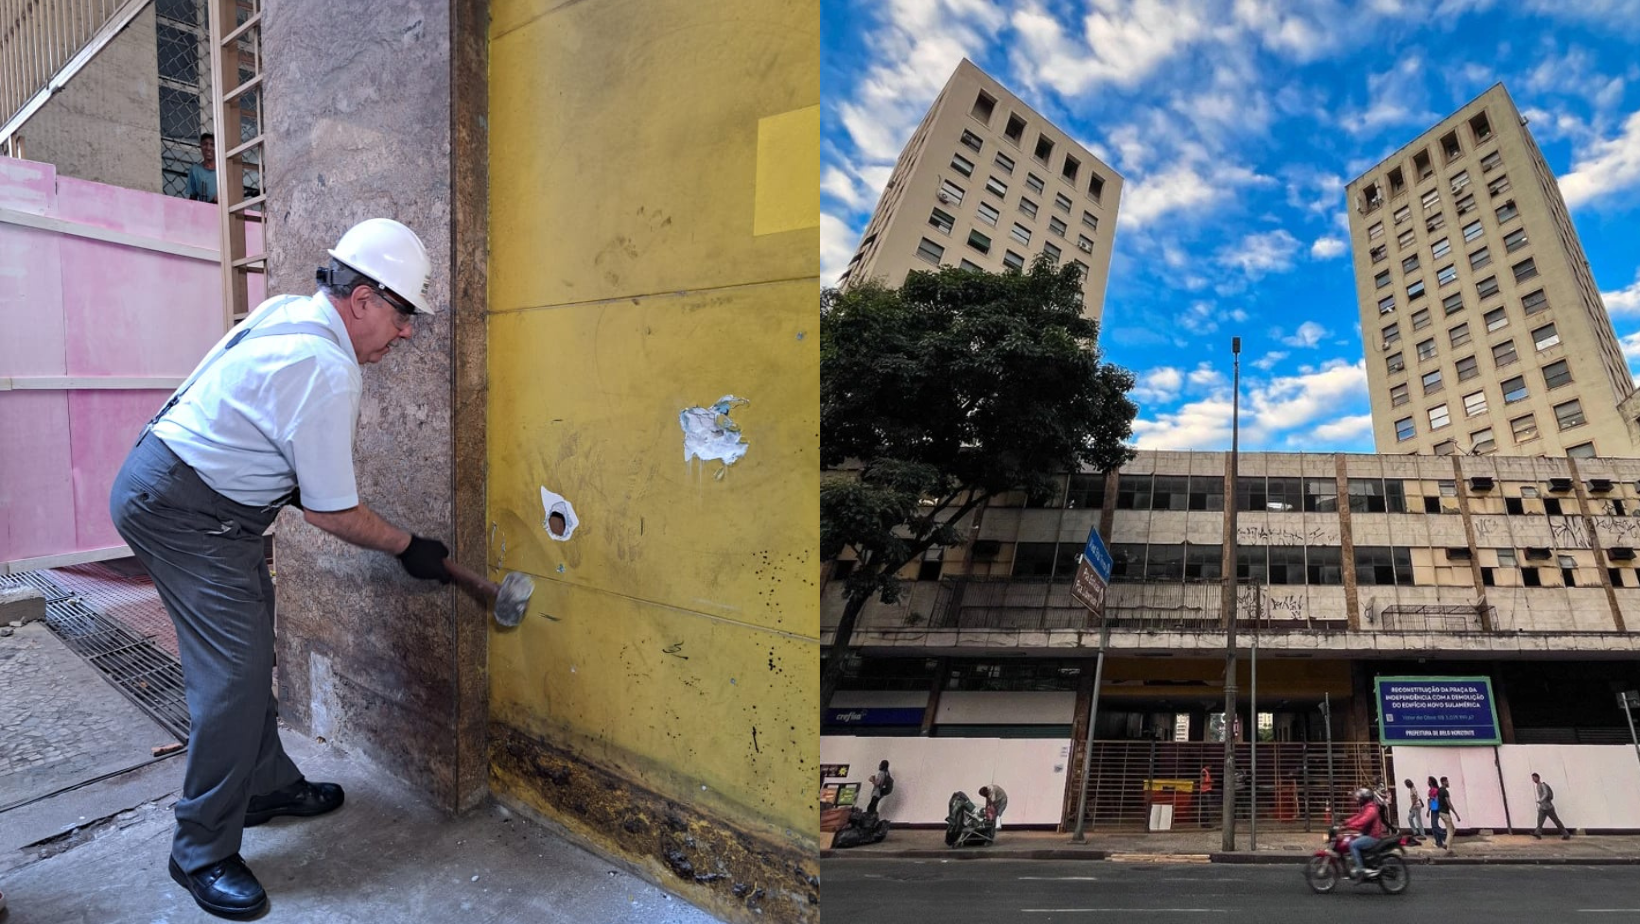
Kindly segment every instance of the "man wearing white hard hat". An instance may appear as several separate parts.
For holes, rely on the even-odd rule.
[[[279,296],[264,302],[217,344],[143,431],[112,486],[111,511],[115,526],[150,573],[176,628],[191,722],[188,760],[171,851],[169,871],[205,911],[224,917],[255,916],[267,905],[267,895],[239,855],[243,829],[281,815],[313,816],[340,808],[344,793],[335,783],[309,783],[280,746],[272,691],[274,591],[263,555],[262,536],[284,505],[298,505],[307,522],[353,545],[394,554],[413,578],[449,582],[444,543],[416,536],[376,515],[358,496],[351,450],[362,391],[361,365],[380,361],[399,340],[411,338],[415,316],[434,314],[426,295],[431,266],[424,245],[409,228],[388,218],[362,221],[343,236],[318,274],[321,289],[313,296]]]

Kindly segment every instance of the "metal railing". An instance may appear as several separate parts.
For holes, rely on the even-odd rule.
[[[942,578],[927,628],[946,629],[1042,630],[1098,628],[1102,623],[1070,596],[1071,582],[1040,578],[958,577]],[[1220,631],[1224,627],[1221,615],[1221,583],[1215,580],[1183,581],[1126,581],[1112,585],[1106,595],[1104,618],[1113,628],[1153,631]],[[1242,585],[1237,592],[1237,627],[1261,631],[1346,631],[1347,619],[1342,613],[1328,619],[1289,615],[1271,602],[1263,586]]]
[[[1377,613],[1381,628],[1386,631],[1421,632],[1475,633],[1483,632],[1486,624],[1496,625],[1496,607],[1488,605],[1389,605]]]
[[[1253,745],[1246,742],[1236,745],[1236,766],[1243,769],[1239,781],[1220,780],[1225,748],[1222,742],[1094,741],[1087,796],[1086,823],[1090,830],[1121,831],[1152,831],[1158,821],[1176,830],[1183,828],[1217,829],[1222,819],[1221,799],[1228,790],[1236,793],[1237,817],[1246,821],[1256,812],[1260,830],[1325,830],[1330,820],[1346,817],[1354,810],[1353,792],[1387,778],[1383,748],[1373,743],[1258,742],[1257,779],[1244,775],[1250,765]],[[1074,828],[1077,801],[1074,784],[1068,789],[1063,818],[1067,828]],[[1077,746],[1068,779],[1080,780],[1082,756]],[[1212,775],[1211,789],[1203,791],[1203,768]],[[1168,806],[1169,812],[1153,812],[1154,806]]]
[[[14,143],[16,130],[147,5],[148,0],[16,0],[0,5],[0,112],[5,118],[0,124],[0,147],[13,156],[21,156]]]

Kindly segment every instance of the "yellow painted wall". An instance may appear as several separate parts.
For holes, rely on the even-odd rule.
[[[530,573],[538,588],[522,627],[490,638],[491,720],[527,731],[656,790],[758,832],[812,847],[817,805],[818,523],[818,3],[763,0],[496,1],[491,26],[488,504],[491,567]],[[749,448],[735,464],[686,462],[679,412],[733,395],[748,401],[731,412]],[[568,542],[553,541],[544,528],[543,486],[572,502],[580,526]]]

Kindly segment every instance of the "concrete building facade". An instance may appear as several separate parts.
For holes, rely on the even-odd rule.
[[[909,271],[954,266],[997,272],[1024,268],[1042,252],[1080,267],[1085,277],[1083,293],[1086,314],[1097,321],[1101,313],[1123,180],[1114,170],[968,60],[962,60],[902,152],[853,258],[837,284],[844,287],[872,278],[892,287],[900,285]]]
[[[1635,391],[1623,354],[1552,173],[1507,91],[1499,83],[1347,185],[1349,220],[1376,444],[1380,452],[1591,456],[1635,456],[1637,443],[1621,406]]]

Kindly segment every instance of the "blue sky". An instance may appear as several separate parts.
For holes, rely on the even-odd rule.
[[[1126,179],[1100,338],[1107,357],[1138,375],[1136,445],[1149,449],[1223,449],[1229,446],[1231,335],[1242,336],[1242,447],[1286,451],[1373,451],[1357,306],[1348,249],[1343,186],[1494,83],[1504,82],[1556,174],[1632,369],[1640,371],[1640,55],[1640,0],[997,0],[822,0],[822,274],[829,285],[846,265],[904,143],[960,59],[966,55],[1115,168]]]

